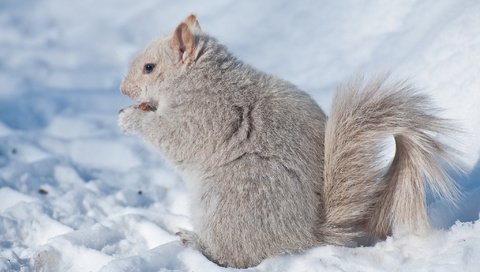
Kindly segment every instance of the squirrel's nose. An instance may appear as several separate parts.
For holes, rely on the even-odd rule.
[[[126,83],[125,85],[123,80],[120,86],[120,90],[122,94],[127,95],[128,91],[127,93]]]

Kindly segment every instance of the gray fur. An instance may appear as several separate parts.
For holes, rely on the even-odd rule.
[[[455,132],[453,124],[434,115],[437,110],[432,106],[429,98],[403,82],[388,83],[387,77],[380,77],[365,84],[362,80],[354,81],[341,88],[337,93],[333,106],[331,115],[327,123],[325,148],[325,192],[326,222],[344,237],[361,237],[361,231],[380,239],[390,235],[393,227],[401,227],[411,231],[421,232],[429,228],[425,204],[425,190],[428,185],[436,193],[452,201],[458,197],[458,190],[441,165],[447,164],[457,169],[455,153],[451,148],[437,140],[440,136],[447,136]],[[381,139],[394,135],[396,149],[395,156],[387,172],[378,166]],[[336,243],[340,244],[344,243],[343,239],[338,239]],[[365,228],[356,228],[356,226],[365,226]]]
[[[207,257],[223,266],[247,267],[256,265],[269,256],[286,252],[294,252],[322,244],[353,245],[357,238],[370,234],[380,238],[390,233],[393,226],[402,225],[412,228],[429,225],[425,213],[425,182],[448,197],[454,197],[455,188],[438,162],[438,158],[449,159],[448,149],[433,138],[435,133],[442,133],[447,130],[446,123],[432,114],[428,98],[401,84],[388,85],[384,79],[377,79],[365,84],[360,81],[341,89],[333,103],[332,115],[328,121],[324,113],[309,96],[290,83],[256,70],[237,59],[212,37],[202,32],[195,17],[190,16],[170,37],[157,39],[136,57],[122,85],[122,92],[138,102],[155,104],[157,111],[143,111],[133,106],[122,110],[119,116],[119,124],[125,131],[139,134],[156,146],[184,177],[192,192],[192,221],[196,232],[182,230],[178,234],[185,244],[199,250]],[[376,164],[380,139],[395,134],[397,150],[395,159],[386,176]],[[153,74],[142,74],[144,63],[153,63],[157,65]]]

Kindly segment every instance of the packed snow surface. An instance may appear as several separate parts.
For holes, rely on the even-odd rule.
[[[302,253],[271,257],[249,271],[480,271],[480,169],[478,163],[480,145],[480,0],[323,1],[314,0],[250,1],[218,0],[207,1],[107,0],[103,1],[5,0],[0,2],[0,271],[233,271],[210,262],[197,251],[184,248],[174,234],[180,228],[190,228],[189,197],[183,182],[152,147],[137,137],[123,135],[115,123],[118,110],[133,103],[117,91],[120,81],[136,51],[157,36],[170,34],[180,21],[192,12],[196,13],[204,30],[215,36],[240,58],[258,68],[291,81],[310,93],[328,113],[336,86],[359,74],[374,75],[389,70],[397,78],[406,78],[432,96],[443,111],[444,117],[456,120],[464,132],[453,145],[463,152],[462,160],[471,173],[455,177],[464,195],[456,208],[436,199],[429,199],[429,216],[436,229],[421,236],[401,232],[372,247],[347,248],[332,246],[313,248]]]

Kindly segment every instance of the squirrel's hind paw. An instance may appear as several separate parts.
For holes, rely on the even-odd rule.
[[[175,234],[179,237],[182,244],[188,247],[202,251],[203,247],[202,248],[200,240],[197,234],[191,231],[183,229],[179,229],[179,231]]]

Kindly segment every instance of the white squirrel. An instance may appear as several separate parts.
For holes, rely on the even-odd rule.
[[[453,202],[459,191],[441,165],[445,164],[456,167],[455,150],[436,139],[455,131],[449,122],[434,115],[436,111],[429,98],[403,82],[393,84],[385,76],[369,81],[358,80],[349,83],[339,89],[333,102],[331,117],[327,117],[311,97],[290,83],[257,70],[239,60],[214,38],[202,31],[195,16],[191,15],[177,26],[172,35],[153,41],[135,58],[121,86],[121,92],[141,104],[123,109],[119,114],[119,125],[124,131],[139,134],[158,148],[183,176],[192,191],[192,221],[195,232],[182,230],[178,233],[183,243],[200,251],[211,260],[223,266],[250,267],[275,254],[298,251],[325,244],[353,246],[361,239],[383,239],[398,227],[415,232],[429,228],[426,210],[426,187]],[[386,171],[378,162],[382,148],[381,141],[391,135],[395,140],[395,157]]]

